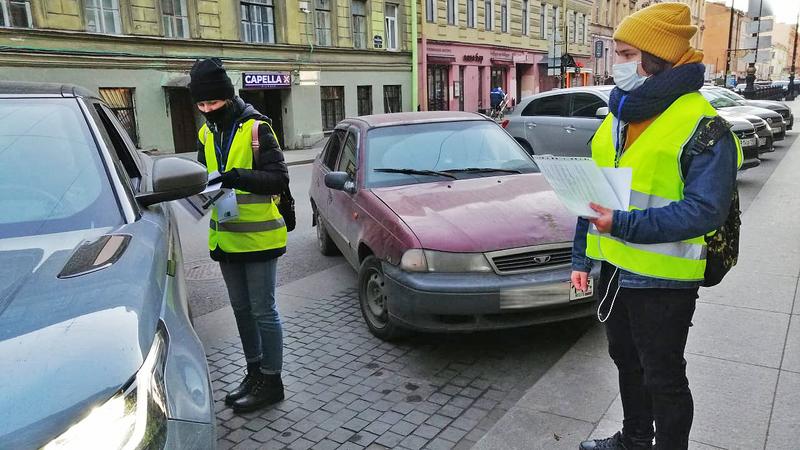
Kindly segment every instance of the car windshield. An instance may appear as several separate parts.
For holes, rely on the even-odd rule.
[[[515,140],[494,123],[486,121],[458,121],[450,122],[412,124],[373,129],[368,132],[366,143],[367,153],[365,179],[367,187],[380,187],[431,182],[461,178],[538,172],[537,166]]]
[[[0,99],[0,212],[0,238],[28,236],[120,225],[122,218],[119,207],[110,185],[96,145],[75,99],[38,98],[34,99]]]
[[[737,104],[741,106],[745,106],[746,102],[744,98],[733,92],[726,89],[718,89],[714,91],[714,92],[737,103]]]
[[[712,107],[717,108],[723,108],[727,107],[740,106],[738,103],[724,96],[710,90],[700,90],[701,94],[708,100]]]

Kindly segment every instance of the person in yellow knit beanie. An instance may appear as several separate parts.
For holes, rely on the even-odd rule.
[[[613,210],[591,203],[595,217],[578,218],[572,256],[572,284],[579,290],[586,290],[593,263],[601,261],[597,317],[604,323],[610,354],[618,370],[620,395],[624,412],[623,429],[610,438],[586,440],[579,445],[580,450],[620,449],[639,450],[658,450],[686,450],[693,419],[694,404],[686,373],[685,348],[700,286],[716,283],[716,260],[708,260],[707,236],[737,216],[736,172],[742,152],[729,126],[697,91],[703,84],[705,70],[701,52],[691,47],[690,39],[697,33],[687,4],[659,2],[624,18],[614,33],[615,42],[614,87],[609,97],[609,114],[592,138],[592,158],[601,167],[630,167],[633,176],[629,210]]]

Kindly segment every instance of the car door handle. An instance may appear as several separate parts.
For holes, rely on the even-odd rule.
[[[527,122],[526,125],[527,128],[532,129],[536,127],[537,125],[536,123],[532,122]]]
[[[565,127],[564,126],[564,130],[568,132],[569,133],[573,133],[571,132],[576,131],[576,128],[574,126],[570,125]]]

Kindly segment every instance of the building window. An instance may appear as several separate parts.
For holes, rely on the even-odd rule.
[[[557,6],[554,9],[554,15],[553,13],[554,21],[554,27],[553,34],[554,32],[556,42],[562,42],[562,32],[560,24],[560,18],[561,8]]]
[[[576,41],[581,45],[585,45],[585,27],[584,22],[585,24],[585,18],[584,14],[577,14],[576,27]]]
[[[241,14],[242,20],[241,24],[242,38],[244,42],[261,43],[275,43],[275,17],[273,0],[249,0],[241,2]]]
[[[507,68],[503,67],[492,67],[490,76],[491,80],[491,88],[493,89],[497,87],[501,87],[506,93],[508,91],[506,83],[507,77]]]
[[[436,21],[436,0],[426,0],[426,20],[431,23]]]
[[[402,111],[401,100],[401,85],[383,85],[384,109],[384,113],[396,113]]]
[[[445,111],[449,110],[449,66],[437,65],[429,65],[427,77],[428,85],[428,111]]]
[[[508,4],[508,0],[501,0],[501,32],[507,33],[509,28],[509,19],[508,15],[509,13]]]
[[[32,16],[30,6],[30,2],[27,0],[0,0],[0,26],[5,27],[32,28],[33,26]]]
[[[367,32],[366,9],[366,0],[353,0],[351,6],[353,26],[353,40],[354,48],[363,49],[367,49]]]
[[[138,146],[139,144],[135,111],[134,92],[134,88],[99,88],[99,92],[100,96],[105,102],[125,129],[133,142]]]
[[[576,14],[574,11],[568,10],[566,15],[567,33],[567,38],[568,42],[576,42],[575,39],[576,34],[575,31],[575,26]]]
[[[494,13],[493,6],[493,0],[485,0],[485,30],[490,31],[493,29],[493,17]]]
[[[321,86],[321,108],[323,128],[326,131],[333,130],[338,122],[344,119],[344,86]]]
[[[189,38],[188,17],[187,9],[185,0],[161,0],[162,14],[162,20],[164,28],[165,37],[172,38]]]
[[[331,0],[315,0],[316,7],[315,12],[315,26],[317,41],[317,45],[324,46],[330,46],[332,41],[331,24]]]
[[[371,115],[373,113],[372,90],[372,86],[358,86],[357,89],[358,111],[359,116]]]
[[[547,35],[546,36],[547,13],[547,8],[544,3],[540,3],[540,17],[539,30],[540,38],[546,39]]]
[[[467,0],[467,26],[471,28],[476,28],[477,4],[477,0]]]
[[[112,34],[122,34],[122,29],[120,15],[119,0],[85,0],[86,23],[87,31],[94,32]]]
[[[522,35],[529,35],[530,20],[529,13],[529,0],[522,0]]]
[[[457,0],[447,0],[447,19],[449,25],[458,25],[458,4]]]
[[[386,49],[391,50],[398,50],[398,26],[397,19],[398,5],[386,3],[385,8],[385,15]]]
[[[583,39],[582,44],[584,45],[588,45],[589,37],[589,21],[588,19],[584,14],[583,19],[583,29],[582,33]]]

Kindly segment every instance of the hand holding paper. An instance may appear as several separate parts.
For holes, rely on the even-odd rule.
[[[590,208],[600,215],[596,218],[589,218],[588,220],[596,227],[599,232],[604,233],[610,233],[612,229],[613,221],[613,216],[614,210],[607,208],[601,206],[594,203],[590,203]]]

